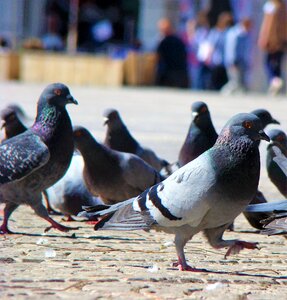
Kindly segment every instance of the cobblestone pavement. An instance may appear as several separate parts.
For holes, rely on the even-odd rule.
[[[269,237],[257,234],[248,224],[244,217],[240,216],[235,221],[235,232],[226,232],[225,238],[238,238],[250,241],[258,241],[261,249],[252,251],[246,250],[224,261],[224,250],[216,250],[210,247],[203,236],[199,234],[186,245],[186,255],[191,265],[207,270],[200,272],[180,272],[171,266],[176,257],[171,235],[154,232],[115,232],[109,231],[95,232],[92,225],[85,222],[77,222],[80,230],[68,233],[53,231],[43,235],[44,229],[48,224],[34,214],[30,207],[21,207],[11,216],[10,227],[17,234],[0,236],[0,299],[224,299],[286,299],[287,285],[287,243],[285,238],[281,236]],[[74,124],[80,124],[90,129],[99,140],[103,139],[105,130],[102,124],[102,113],[105,108],[114,107],[118,109],[131,132],[143,144],[151,147],[161,156],[171,161],[175,161],[190,122],[190,106],[193,101],[202,100],[208,103],[215,126],[219,131],[229,117],[238,112],[247,112],[260,107],[269,109],[275,118],[281,121],[283,130],[287,130],[286,97],[271,98],[266,95],[223,96],[211,93],[193,93],[189,91],[126,88],[122,89],[105,89],[71,86],[71,92],[79,102],[79,106],[69,106],[68,109]],[[0,108],[11,102],[19,102],[30,116],[34,116],[36,101],[45,85],[30,85],[11,82],[0,82]],[[260,181],[260,189],[270,201],[283,199],[267,177],[265,167],[265,155],[266,143],[261,143],[262,163],[262,175]],[[67,225],[76,226],[61,220],[61,215],[54,218]],[[0,204],[0,219],[4,215]]]

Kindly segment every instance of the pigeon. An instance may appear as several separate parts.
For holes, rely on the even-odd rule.
[[[54,83],[49,85],[45,88],[40,96],[37,106],[37,115],[34,124],[24,132],[3,142],[0,146],[0,203],[5,203],[4,214],[4,219],[0,229],[1,234],[12,233],[8,228],[8,220],[13,211],[20,205],[25,204],[29,205],[35,212],[39,216],[51,223],[50,227],[46,228],[46,232],[53,227],[62,231],[67,231],[71,229],[58,223],[49,217],[48,213],[41,200],[41,192],[51,186],[63,176],[68,168],[74,151],[74,145],[71,121],[65,107],[69,103],[77,104],[77,102],[72,96],[67,86],[60,83]]]
[[[181,167],[196,158],[214,145],[218,136],[213,125],[208,107],[203,101],[198,101],[193,103],[191,107],[192,121],[189,128],[186,138],[180,150],[178,158],[178,166]]]
[[[22,119],[28,119],[28,118],[23,110],[20,106],[15,104],[11,104],[1,111],[1,116],[2,124],[1,129],[4,129],[5,133],[5,137],[1,140],[3,141],[22,133],[27,130],[27,127],[23,124]],[[49,198],[47,192],[43,190],[43,196],[46,202],[46,204],[47,210],[49,214],[58,214],[51,206],[49,202]]]
[[[271,202],[259,204],[248,205],[245,211],[255,214],[263,214],[266,216],[261,221],[262,225],[264,229],[261,233],[270,235],[279,234],[287,234],[287,200],[282,200],[284,201]]]
[[[275,147],[274,145],[273,150],[275,154],[275,155],[273,159],[281,169],[287,177],[287,160],[285,156],[280,149],[276,146]]]
[[[287,162],[287,137],[285,133],[281,130],[277,129],[271,129],[268,134],[271,140],[271,142],[267,147],[266,166],[268,175],[273,184],[277,187],[281,194],[287,197],[287,178],[286,174],[285,174],[274,160],[273,160],[275,156],[274,147],[278,147],[281,151]]]
[[[120,116],[118,111],[114,109],[107,109],[104,113],[104,125],[107,125],[107,129],[106,134],[104,141],[104,145],[114,150],[135,154],[141,158],[149,164],[158,171],[160,171],[163,169],[169,176],[171,173],[171,165],[165,160],[158,157],[155,152],[148,148],[142,147],[135,139],[131,134],[123,122]]]
[[[81,216],[102,216],[101,220],[95,225],[95,230],[111,229],[116,230],[156,229],[175,234],[175,244],[178,260],[176,264],[180,270],[191,271],[197,271],[187,264],[184,253],[184,246],[194,235],[201,231],[205,233],[209,243],[215,248],[229,247],[225,256],[236,253],[245,248],[250,249],[256,249],[258,244],[237,240],[223,240],[222,237],[225,230],[234,219],[243,211],[255,194],[258,186],[260,171],[260,156],[257,141],[261,139],[270,140],[263,130],[260,119],[252,114],[241,113],[236,115],[229,120],[222,130],[214,146],[192,161],[177,170],[162,182],[151,187],[138,196],[117,204],[109,206],[98,206],[85,208],[85,212],[80,213]]]
[[[97,142],[90,132],[85,128],[77,125],[74,129],[74,135],[75,145],[82,155],[85,163],[84,170],[84,179],[89,191],[94,195],[99,195],[105,204],[113,204],[131,197],[137,196],[149,187],[165,179],[152,167],[139,157],[133,154],[117,151],[109,148],[102,144]]]
[[[19,117],[17,110],[12,106],[7,106],[6,108],[1,111],[1,118],[2,122],[1,129],[5,129],[5,135],[3,139],[1,140],[3,141],[10,138],[22,133],[27,130],[27,128],[22,122]]]
[[[102,203],[100,199],[94,196],[88,191],[86,186],[84,182],[83,175],[84,161],[82,156],[76,153],[74,153],[70,166],[65,175],[60,180],[47,190],[48,195],[50,204],[55,210],[60,212],[66,216],[68,221],[73,221],[72,216],[76,216],[80,212],[82,211],[82,206],[88,206],[100,204]]]
[[[260,119],[264,129],[267,125],[272,124],[281,124],[277,120],[273,118],[269,111],[265,109],[257,109],[250,112],[254,114]],[[256,214],[247,212],[243,212],[244,215],[247,220],[251,226],[257,229],[262,229],[263,223],[262,225],[261,220],[265,218],[266,216],[264,213],[260,214]],[[262,192],[258,190],[255,196],[249,204],[253,204],[266,203],[267,201]],[[234,225],[233,223],[229,226],[229,230],[233,231],[234,229]],[[259,147],[260,144],[260,140],[257,142]]]

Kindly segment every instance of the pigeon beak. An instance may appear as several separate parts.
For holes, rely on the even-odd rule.
[[[73,96],[69,94],[69,95],[66,96],[66,98],[68,102],[68,103],[72,103],[76,105],[78,105],[78,104],[77,100],[73,98]]]
[[[268,142],[270,142],[270,139],[266,133],[262,130],[260,130],[259,133],[260,139],[265,140]]]
[[[275,119],[272,119],[271,123],[273,124],[277,124],[280,125],[280,122]]]
[[[196,120],[199,114],[198,112],[192,112],[193,121],[197,121]]]
[[[0,128],[0,130],[3,130],[4,127],[6,127],[6,122],[3,120],[2,120]]]
[[[104,117],[104,121],[103,126],[107,125],[107,124],[109,120],[107,117]]]

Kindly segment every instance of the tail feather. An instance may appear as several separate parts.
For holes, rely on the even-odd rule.
[[[287,211],[287,202],[286,200],[282,200],[284,201],[271,202],[256,204],[252,204],[247,206],[245,210],[245,212],[263,212],[270,213],[274,211]]]
[[[148,223],[145,220],[144,216],[139,212],[134,210],[132,203],[129,204],[122,207],[116,211],[111,211],[107,214],[96,224],[94,230],[130,230],[149,229],[150,227]]]
[[[271,235],[282,234],[287,233],[287,213],[285,212],[281,213],[275,213],[265,220],[262,221],[263,225],[264,223],[264,228],[265,228],[262,233],[264,234]]]

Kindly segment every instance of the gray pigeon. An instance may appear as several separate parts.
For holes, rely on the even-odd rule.
[[[273,159],[281,169],[287,177],[287,161],[286,157],[282,152],[280,148],[276,146],[273,146],[273,150],[275,155],[273,158]]]
[[[283,201],[263,203],[261,204],[256,204],[248,205],[245,211],[250,213],[257,214],[264,214],[266,218],[262,218],[261,222],[264,229],[262,233],[270,235],[279,234],[287,234],[287,201],[283,199]]]
[[[213,125],[207,105],[201,101],[197,101],[192,104],[191,109],[192,120],[185,140],[180,150],[178,160],[178,166],[181,167],[194,159],[210,148],[214,145],[218,136]]]
[[[113,150],[100,143],[98,143],[88,130],[82,127],[78,126],[74,128],[74,134],[75,146],[81,153],[85,162],[84,173],[84,179],[89,191],[94,195],[98,195],[107,204],[113,204],[131,197],[136,196],[143,192],[147,188],[163,180],[163,177],[153,168],[139,157],[133,154]]]
[[[118,111],[114,109],[107,109],[104,113],[105,125],[107,125],[107,129],[105,138],[104,145],[114,150],[135,154],[141,158],[149,164],[158,171],[164,169],[169,176],[171,173],[171,167],[169,163],[165,160],[158,157],[155,152],[148,148],[142,147],[135,139],[131,134],[123,122],[120,116]]]
[[[34,124],[25,132],[3,142],[0,146],[0,202],[5,203],[3,223],[0,228],[0,233],[10,233],[8,226],[8,220],[13,211],[20,205],[25,204],[29,205],[35,212],[39,216],[50,222],[52,226],[47,228],[46,231],[52,228],[58,229],[62,231],[67,231],[72,228],[66,227],[54,221],[48,214],[46,209],[43,205],[41,199],[41,192],[51,186],[63,176],[68,168],[73,154],[74,146],[71,121],[65,107],[69,103],[77,104],[77,102],[71,95],[68,87],[60,83],[55,83],[47,86],[42,93],[39,99],[37,107],[37,115]]]
[[[281,151],[287,161],[287,137],[285,133],[281,130],[277,129],[271,129],[268,134],[271,140],[271,142],[267,147],[267,151],[266,162],[267,172],[270,179],[276,187],[277,187],[281,194],[287,197],[287,176],[273,159],[276,156],[274,152],[274,147],[278,147]]]
[[[214,146],[194,160],[177,170],[164,181],[148,189],[137,197],[109,207],[95,207],[87,208],[82,215],[97,216],[104,216],[95,226],[95,229],[131,230],[152,228],[175,234],[175,243],[178,260],[177,266],[182,270],[195,271],[187,264],[183,250],[186,242],[199,232],[203,230],[211,246],[218,248],[229,247],[225,256],[236,253],[245,248],[250,249],[257,248],[256,243],[247,242],[236,240],[223,240],[222,237],[225,230],[232,221],[243,211],[255,194],[258,186],[260,171],[260,156],[257,141],[261,139],[270,140],[263,130],[261,122],[255,115],[242,113],[232,117],[222,130]]]
[[[66,216],[68,221],[73,221],[72,216],[76,216],[78,213],[82,211],[82,206],[87,206],[101,204],[102,202],[99,198],[95,197],[88,191],[86,186],[84,182],[83,175],[84,161],[82,156],[75,153],[73,156],[70,166],[66,173],[60,180],[47,190],[48,195],[50,204],[53,209],[60,212]]]

